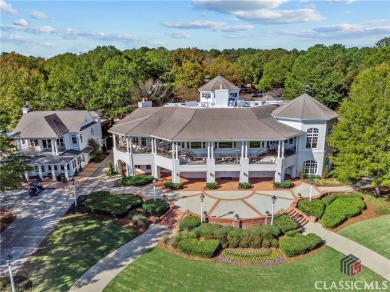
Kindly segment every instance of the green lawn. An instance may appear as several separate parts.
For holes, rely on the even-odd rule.
[[[62,219],[41,245],[21,271],[21,275],[28,277],[33,283],[33,290],[38,291],[67,291],[74,282],[85,272],[92,266],[107,254],[116,249],[136,236],[132,230],[125,228],[119,224],[111,220],[100,220],[90,216],[74,215],[69,215]]]
[[[390,229],[390,215],[385,215],[379,217],[359,222],[344,228],[338,232],[339,234],[357,242],[368,248],[389,259],[390,259],[390,243],[389,239]]]
[[[352,279],[339,271],[340,261],[344,256],[336,251],[328,247],[317,253],[302,260],[293,263],[264,267],[248,267],[206,262],[186,259],[171,253],[158,246],[131,264],[115,278],[103,291],[109,292],[114,291],[301,291],[315,291],[314,282],[327,280],[330,286],[331,281],[347,280],[380,281],[385,280],[367,268],[363,268],[363,271]]]

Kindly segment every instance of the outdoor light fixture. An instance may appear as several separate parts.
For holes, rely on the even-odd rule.
[[[277,199],[278,198],[274,195],[271,197],[272,201],[272,208],[271,221],[271,225],[273,225],[274,217],[274,206]]]
[[[156,189],[155,182],[156,184],[156,179],[154,178],[152,182],[153,184],[153,191],[154,201],[156,201]]]
[[[6,258],[6,262],[8,265],[9,275],[11,284],[12,292],[16,292],[15,285],[13,277],[12,267],[11,262],[13,258],[11,255],[8,255]]]
[[[201,205],[201,213],[200,211],[201,215],[201,225],[203,222],[203,201],[205,197],[204,194],[202,194],[200,195]]]

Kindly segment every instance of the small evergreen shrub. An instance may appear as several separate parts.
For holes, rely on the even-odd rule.
[[[322,201],[317,199],[313,199],[312,201],[306,200],[308,199],[303,199],[298,202],[298,209],[299,209],[304,213],[307,215],[311,216],[312,215],[318,218],[321,218],[324,212],[325,206],[325,205]]]
[[[183,189],[183,185],[182,183],[166,182],[164,185],[164,187],[168,189],[175,190]]]
[[[275,216],[274,221],[275,226],[277,226],[280,230],[282,233],[286,233],[287,231],[297,229],[298,227],[298,223],[294,221],[291,217],[285,214],[281,214],[283,215],[279,215]]]
[[[207,239],[209,239],[216,238],[215,233],[216,231],[222,227],[222,225],[216,224],[206,223],[204,223],[194,229],[193,230],[197,237],[203,237]]]
[[[253,235],[258,235],[262,237],[271,236],[276,237],[280,235],[281,233],[280,229],[277,227],[278,226],[265,224],[260,226],[246,229],[247,230]]]
[[[324,214],[322,218],[322,222],[324,226],[330,228],[334,228],[338,226],[348,219],[352,217],[360,214],[365,207],[365,203],[361,198],[355,197],[340,196],[334,200],[326,209]]]
[[[137,176],[127,177],[123,177],[117,180],[116,183],[121,185],[124,186],[142,186],[148,184],[152,182],[154,178],[153,176],[145,175],[139,175]]]
[[[192,231],[185,230],[180,233],[181,237],[180,239],[183,240],[187,239],[196,238],[196,234]]]
[[[307,253],[312,250],[316,248],[322,241],[320,237],[312,233],[305,236],[301,234],[297,234],[293,237],[287,237],[280,239],[279,244],[280,248],[287,257],[292,257],[303,254]]]
[[[363,198],[360,194],[356,193],[352,193],[354,194],[347,194],[349,195],[343,194],[330,194],[322,198],[321,201],[324,202],[325,205],[328,206],[336,199],[340,197],[352,198],[356,198],[363,199]]]
[[[249,239],[249,247],[252,248],[259,248],[261,247],[262,239],[260,235],[251,235]]]
[[[248,189],[252,188],[252,187],[251,183],[247,182],[240,182],[238,185],[239,188],[242,189]]]
[[[298,231],[296,230],[289,230],[291,231],[287,231],[286,234],[287,237],[294,237],[297,233],[298,235]]]
[[[86,210],[91,213],[95,213],[114,217],[121,218],[127,215],[131,209],[137,208],[142,205],[142,200],[138,197],[134,195],[112,195],[107,191],[100,191],[96,192],[93,192],[86,198],[85,203]]]
[[[282,182],[275,182],[273,183],[274,187],[279,188],[292,188],[294,185],[292,181],[290,180],[286,180]]]
[[[273,239],[270,239],[272,249],[273,248],[279,248],[279,240],[275,238],[271,238]]]
[[[249,246],[250,240],[250,236],[246,236],[242,238],[241,239],[239,245],[240,248],[248,248]]]
[[[182,230],[192,230],[197,227],[201,224],[200,220],[201,219],[195,216],[187,216],[182,219],[179,224],[179,229]]]
[[[148,221],[147,217],[143,215],[137,214],[138,215],[134,215],[131,220],[134,225],[140,228],[145,228],[147,225]]]
[[[209,190],[218,189],[219,186],[217,182],[210,182],[206,183],[206,184],[205,188]]]
[[[184,253],[189,255],[196,256],[204,258],[211,258],[215,255],[218,250],[220,246],[220,244],[218,240],[199,240],[192,238],[188,239],[185,239],[180,241],[178,247],[180,251]]]
[[[234,248],[238,247],[241,240],[242,230],[243,229],[238,228],[234,228],[234,230],[233,230],[227,235],[227,239],[229,248]]]
[[[166,201],[162,200],[155,200],[157,201],[151,200],[147,200],[149,201],[144,202],[142,206],[142,207],[149,215],[156,216],[160,216],[164,214],[169,208],[169,204]]]

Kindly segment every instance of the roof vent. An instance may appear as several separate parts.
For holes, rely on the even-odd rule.
[[[25,114],[29,112],[30,112],[30,108],[28,106],[28,102],[26,101],[24,106],[22,108],[22,113]]]

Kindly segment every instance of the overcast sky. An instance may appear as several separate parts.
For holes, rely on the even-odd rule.
[[[218,49],[248,47],[266,49],[277,48],[294,49],[306,49],[315,44],[321,43],[327,45],[338,43],[350,47],[372,46],[380,39],[390,35],[390,1],[328,0],[319,1],[303,0],[290,1],[284,0],[231,1],[227,0],[159,1],[57,1],[53,0],[41,1],[8,1],[0,0],[1,18],[1,52],[15,51],[27,55],[47,57],[67,52],[80,53],[93,49],[97,46],[113,45],[122,50],[144,46],[151,47],[163,46],[169,49],[188,47],[197,47],[203,49]]]

